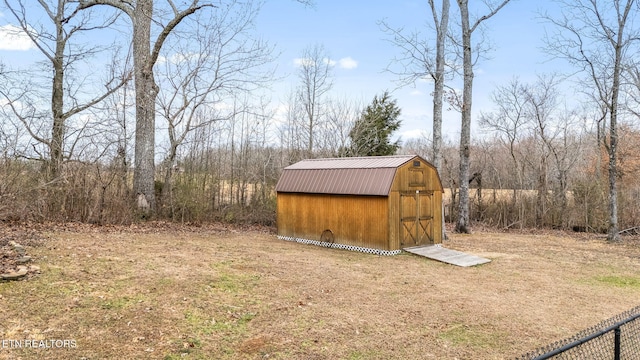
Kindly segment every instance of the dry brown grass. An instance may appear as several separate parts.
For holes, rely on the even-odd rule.
[[[0,348],[1,359],[180,359],[508,359],[534,348],[568,336],[638,304],[640,294],[640,247],[633,243],[610,245],[601,239],[568,237],[562,234],[479,233],[471,235],[452,234],[445,246],[491,258],[492,263],[472,268],[459,268],[411,255],[383,257],[281,241],[268,232],[209,227],[195,228],[141,228],[85,228],[73,231],[50,229],[45,245],[28,247],[43,273],[26,281],[0,283],[0,340],[43,339],[74,339],[77,348],[44,350]]]

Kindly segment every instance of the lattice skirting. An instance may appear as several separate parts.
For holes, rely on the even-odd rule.
[[[306,244],[310,244],[323,247],[334,248],[367,253],[380,255],[385,256],[391,256],[400,254],[403,250],[383,250],[349,245],[334,243],[324,242],[313,240],[304,239],[279,235],[278,234],[278,238],[282,240],[291,241]]]

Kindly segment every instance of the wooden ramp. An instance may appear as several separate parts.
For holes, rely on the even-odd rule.
[[[488,259],[454,250],[448,249],[438,245],[427,245],[425,246],[419,246],[406,248],[402,249],[407,252],[432,259],[446,263],[463,267],[468,267],[487,263],[491,261]]]

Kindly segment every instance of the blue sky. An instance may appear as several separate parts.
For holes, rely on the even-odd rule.
[[[264,5],[256,23],[257,32],[266,40],[277,46],[280,55],[278,59],[278,75],[284,78],[273,87],[272,99],[276,102],[283,102],[290,91],[297,83],[295,59],[300,57],[303,49],[315,44],[322,44],[336,64],[333,73],[334,84],[331,96],[342,98],[349,97],[368,104],[375,95],[390,90],[401,108],[403,124],[398,135],[405,139],[416,136],[422,131],[431,132],[431,83],[421,82],[412,87],[397,88],[396,77],[384,70],[400,50],[387,41],[388,37],[379,27],[378,22],[384,19],[392,26],[424,31],[425,36],[430,35],[427,26],[431,17],[426,0],[404,1],[372,0],[368,1],[340,0],[317,0],[314,7],[306,7],[293,0],[268,0]],[[475,70],[476,76],[474,84],[474,118],[481,111],[491,110],[490,93],[498,85],[505,84],[516,75],[525,81],[533,80],[536,74],[561,70],[562,63],[558,61],[547,62],[547,56],[540,50],[545,25],[537,18],[540,5],[551,6],[549,1],[539,2],[523,0],[512,0],[501,12],[486,22],[488,29],[487,36],[493,44],[493,50],[488,54],[490,58],[479,63]],[[14,63],[32,55],[36,50],[20,49],[20,42],[14,42],[1,30],[6,30],[11,17],[0,14],[0,59],[6,63]],[[452,141],[457,141],[459,134],[459,114],[451,111],[445,113],[444,135]],[[458,21],[457,6],[453,0],[451,22]],[[484,14],[484,8],[479,8],[477,13]],[[479,130],[476,126],[473,130],[476,135]]]
[[[280,73],[292,75],[280,85],[290,88],[296,84],[294,61],[306,46],[316,43],[323,44],[333,60],[348,59],[358,65],[347,69],[335,66],[333,94],[350,96],[369,102],[375,95],[389,89],[402,109],[403,125],[399,134],[404,138],[415,136],[424,130],[431,134],[431,96],[432,84],[425,82],[398,89],[397,78],[384,70],[399,50],[392,45],[377,23],[384,18],[391,26],[422,30],[429,36],[427,25],[431,18],[426,0],[414,1],[386,1],[382,0],[354,1],[318,0],[313,8],[305,7],[291,0],[273,0],[265,4],[258,22],[258,29],[265,38],[277,44],[282,53],[279,62]],[[505,84],[516,76],[525,81],[534,80],[535,74],[561,70],[562,62],[549,60],[541,49],[545,24],[538,19],[541,4],[551,11],[549,2],[536,2],[524,0],[512,0],[502,11],[486,22],[488,29],[487,35],[494,47],[488,55],[490,59],[481,61],[475,70],[474,93],[474,114],[491,109],[490,94],[496,85]],[[444,135],[455,142],[459,136],[459,115],[453,111],[445,113]],[[456,1],[451,1],[451,22],[458,21]],[[484,14],[481,8],[477,14]]]

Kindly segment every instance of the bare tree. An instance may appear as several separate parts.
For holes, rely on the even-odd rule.
[[[301,58],[298,59],[299,70],[298,75],[301,83],[297,91],[297,100],[304,110],[305,120],[303,125],[306,135],[306,157],[312,157],[315,146],[314,142],[317,130],[324,115],[324,97],[328,91],[332,88],[332,62],[323,45],[317,44],[303,50]]]
[[[517,218],[509,226],[519,223],[521,227],[526,226],[526,201],[520,194],[523,189],[536,189],[535,217],[530,223],[535,226],[548,225],[549,219],[548,213],[561,214],[568,208],[567,197],[569,173],[580,157],[581,141],[581,129],[577,124],[577,111],[561,108],[562,98],[558,90],[560,84],[556,75],[539,76],[535,83],[523,83],[516,79],[504,86],[499,86],[492,96],[496,111],[481,114],[480,125],[495,134],[495,142],[501,144],[508,152],[512,161],[510,167],[516,178],[511,185],[513,189],[512,207],[517,209]],[[561,209],[550,211],[548,195],[552,182],[555,208]],[[560,225],[567,225],[564,218]]]
[[[513,191],[512,202],[512,206],[516,207],[518,203],[518,190],[524,189],[524,161],[519,151],[519,143],[527,130],[527,100],[525,99],[523,86],[518,79],[514,79],[507,85],[497,87],[492,94],[491,98],[496,107],[496,111],[488,113],[481,113],[479,121],[480,126],[495,133],[497,141],[507,148],[512,163],[512,167],[515,171],[516,181],[511,184]],[[518,210],[519,218],[523,218],[524,208],[521,201]]]
[[[557,90],[558,82],[557,78],[553,75],[549,76],[539,76],[537,81],[531,86],[523,86],[524,99],[527,103],[527,117],[532,124],[537,142],[538,152],[537,164],[533,165],[537,168],[537,193],[536,216],[536,226],[545,225],[545,217],[547,210],[547,203],[549,168],[549,159],[554,151],[556,150],[555,145],[556,139],[562,134],[559,126],[554,126],[554,116],[558,106],[559,100],[559,95]]]
[[[484,21],[492,17],[510,1],[504,0],[496,4],[486,2],[489,9],[488,13],[478,18],[471,24],[467,0],[457,0],[460,11],[462,40],[461,44],[463,55],[463,100],[461,116],[460,159],[460,170],[459,174],[460,190],[460,197],[458,214],[458,218],[455,229],[457,232],[470,233],[469,222],[469,178],[471,135],[470,131],[471,123],[472,98],[474,74],[473,71],[473,60],[472,35]]]
[[[622,74],[624,81],[629,86],[630,90],[625,92],[624,110],[631,114],[636,120],[640,120],[640,62],[636,61],[632,61],[631,63],[626,64]]]
[[[323,103],[323,107],[321,121],[317,121],[314,127],[314,156],[331,157],[343,157],[348,155],[351,142],[349,133],[360,116],[363,107],[359,100],[343,98],[327,98]],[[282,147],[282,153],[281,168],[304,158],[308,153],[308,120],[306,110],[299,96],[299,92],[295,91],[289,94],[285,107],[283,123],[277,129],[280,143]]]
[[[403,69],[396,73],[400,76],[400,84],[414,84],[419,79],[429,78],[434,81],[434,87],[432,95],[432,135],[430,159],[438,171],[442,172],[442,127],[445,92],[445,82],[447,74],[445,70],[448,61],[446,52],[447,48],[446,44],[448,39],[450,4],[450,0],[441,0],[440,14],[438,12],[435,0],[428,0],[429,7],[432,17],[435,34],[435,54],[432,44],[424,39],[419,32],[405,35],[402,29],[392,29],[384,20],[380,23],[384,30],[392,35],[392,41],[402,52],[402,57],[394,59],[393,63],[400,63]],[[443,239],[447,237],[444,232],[445,219],[443,215],[442,219]]]
[[[443,101],[445,82],[445,40],[448,29],[449,9],[450,5],[448,0],[442,0],[442,7],[439,20],[433,0],[429,0],[431,10],[436,31],[436,49],[434,85],[433,102],[433,159],[436,169],[440,170],[442,159],[442,128],[443,106]],[[444,216],[443,218],[443,226],[444,224]]]
[[[209,3],[200,4],[198,0],[193,0],[181,9],[171,0],[167,0],[169,17],[165,19],[162,15],[164,11],[154,7],[154,0],[121,1],[115,0],[78,0],[81,4],[80,8],[85,9],[98,5],[106,5],[120,10],[130,18],[133,27],[132,34],[134,74],[136,97],[136,122],[134,176],[134,191],[137,195],[138,207],[145,212],[155,212],[156,204],[154,183],[155,167],[155,109],[156,101],[159,90],[155,81],[154,68],[166,39],[183,20],[202,9],[213,5]],[[152,24],[159,25],[156,38],[152,42]]]
[[[428,0],[429,7],[433,22],[432,26],[435,31],[435,51],[432,43],[419,32],[405,33],[404,28],[393,28],[385,21],[380,21],[380,25],[385,32],[391,35],[391,42],[401,50],[401,56],[394,58],[387,70],[399,76],[399,81],[401,85],[415,84],[416,81],[427,78],[433,80],[434,84],[433,97],[433,119],[431,160],[436,169],[441,170],[442,156],[441,152],[442,144],[442,126],[443,104],[446,75],[445,69],[447,65],[446,46],[449,23],[450,0],[441,0],[440,11],[438,12],[436,1]],[[400,69],[395,69],[390,66],[400,64]]]
[[[49,88],[51,101],[49,105],[50,112],[42,112],[37,98],[44,95],[34,93],[41,87],[33,84],[31,79],[20,78],[19,82],[27,85],[16,93],[14,88],[3,88],[0,92],[15,116],[22,122],[33,139],[46,146],[48,151],[47,170],[47,180],[54,181],[60,176],[60,168],[65,158],[71,157],[71,150],[65,155],[65,141],[69,131],[68,119],[96,105],[112,94],[129,80],[129,76],[115,74],[105,81],[105,90],[94,89],[87,91],[91,77],[80,80],[74,78],[78,73],[79,64],[88,62],[92,58],[109,50],[103,47],[77,42],[75,38],[81,38],[83,33],[107,28],[113,24],[116,18],[112,13],[97,17],[88,10],[81,11],[79,6],[68,0],[47,1],[38,0],[37,4],[46,16],[48,23],[36,23],[31,19],[40,16],[28,12],[24,1],[4,1],[5,6],[13,16],[22,32],[26,34],[46,60],[51,72]],[[41,131],[42,123],[52,124],[48,135]],[[99,92],[91,98],[83,98],[79,94],[87,92],[92,93]],[[52,121],[45,121],[49,116]],[[102,19],[96,22],[95,18]]]
[[[565,59],[585,76],[582,83],[592,90],[590,94],[603,111],[603,119],[608,118],[608,138],[603,140],[608,156],[609,194],[608,199],[609,209],[608,241],[619,241],[617,188],[618,168],[617,152],[618,142],[618,131],[619,101],[621,90],[621,77],[624,66],[630,62],[630,57],[637,52],[637,44],[640,37],[640,30],[636,25],[637,4],[635,0],[608,1],[596,0],[573,0],[569,1],[559,0],[562,9],[561,16],[544,15],[545,19],[555,26],[557,31],[546,38],[547,50],[551,55]]]
[[[129,82],[117,92],[107,99],[103,113],[102,118],[106,119],[108,129],[103,135],[114,150],[111,151],[110,169],[118,176],[117,180],[114,184],[116,188],[115,192],[121,202],[127,203],[130,197],[129,176],[128,177],[132,155],[131,150],[133,143],[133,130],[135,126],[134,122],[135,116],[134,112],[133,83]]]
[[[169,144],[163,163],[164,173],[163,198],[170,199],[172,185],[171,180],[172,173],[178,154],[178,147],[183,144],[189,133],[214,121],[222,120],[233,116],[214,109],[230,106],[234,99],[268,84],[272,79],[272,70],[264,66],[272,61],[272,47],[262,40],[252,38],[250,32],[260,7],[252,2],[239,2],[233,1],[223,8],[218,8],[211,12],[210,18],[197,21],[199,25],[185,34],[188,38],[177,36],[165,46],[163,61],[158,66],[157,76],[160,89],[158,99],[161,116],[166,120]],[[211,109],[203,112],[203,106]]]
[[[349,134],[354,125],[361,113],[362,106],[354,99],[331,99],[327,105],[326,120],[323,127],[321,141],[324,143],[321,150],[322,156],[333,157],[343,157],[348,155],[348,150],[351,144]]]
[[[570,188],[570,182],[577,166],[584,157],[583,155],[585,148],[584,144],[585,132],[580,123],[582,119],[577,110],[567,109],[560,109],[555,116],[556,120],[553,126],[556,128],[554,138],[548,142],[548,146],[555,164],[555,180],[553,188],[554,203],[557,220],[553,222],[563,227],[568,227],[570,219],[566,215],[569,206],[569,202],[567,194]]]
[[[284,115],[284,121],[278,129],[281,146],[284,148],[282,152],[281,162],[281,168],[301,160],[304,158],[305,147],[303,143],[303,125],[300,120],[304,118],[304,112],[298,98],[295,90],[290,90],[286,102],[282,105],[285,106]]]

